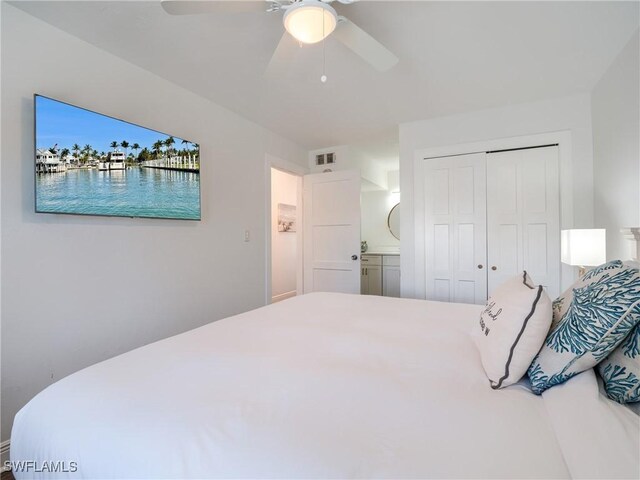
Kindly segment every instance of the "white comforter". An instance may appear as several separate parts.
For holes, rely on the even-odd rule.
[[[310,294],[206,325],[200,328],[135,350],[71,375],[41,392],[18,413],[13,426],[11,460],[77,462],[76,473],[15,472],[16,478],[238,478],[500,478],[639,477],[638,416],[601,396],[591,370],[542,397],[533,395],[523,383],[496,392],[490,388],[470,334],[480,312],[477,306],[339,294]]]

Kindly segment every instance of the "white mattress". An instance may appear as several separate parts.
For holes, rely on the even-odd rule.
[[[499,391],[491,390],[469,331],[474,328],[481,307],[475,306],[377,297],[323,293],[307,295],[215,322],[130,352],[75,373],[42,391],[17,414],[12,434],[11,460],[77,462],[77,473],[44,474],[15,472],[16,478],[378,478],[502,478],[639,477],[638,416],[601,396],[592,372],[575,377],[567,385],[549,390],[550,398],[535,396],[522,383]],[[584,428],[595,415],[597,420],[593,431]]]

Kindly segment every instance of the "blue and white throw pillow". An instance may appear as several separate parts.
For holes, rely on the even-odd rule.
[[[640,321],[640,271],[636,268],[616,260],[597,267],[586,274],[554,302],[554,321],[541,350],[534,359],[528,371],[533,392],[538,394],[555,385],[562,383],[575,375],[596,365],[614,350]]]
[[[598,371],[604,382],[604,386],[608,397],[620,403],[640,402],[640,324],[638,324],[618,347],[602,362],[598,366]]]
[[[588,271],[556,299],[552,303],[553,318],[552,323],[552,329],[556,326],[566,313],[570,306],[574,296],[574,290],[578,288],[583,288],[608,270],[622,268],[623,262],[619,260],[613,260]]]

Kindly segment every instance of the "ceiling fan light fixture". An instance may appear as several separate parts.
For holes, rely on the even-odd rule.
[[[310,44],[316,43],[321,41],[333,32],[337,24],[337,13],[331,6],[318,0],[302,0],[295,3],[285,11],[283,22],[286,30],[290,34],[297,40],[303,43]]]

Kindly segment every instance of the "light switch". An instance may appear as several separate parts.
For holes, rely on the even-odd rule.
[[[249,242],[250,240],[250,232],[249,230],[245,230],[244,235],[244,242]]]

